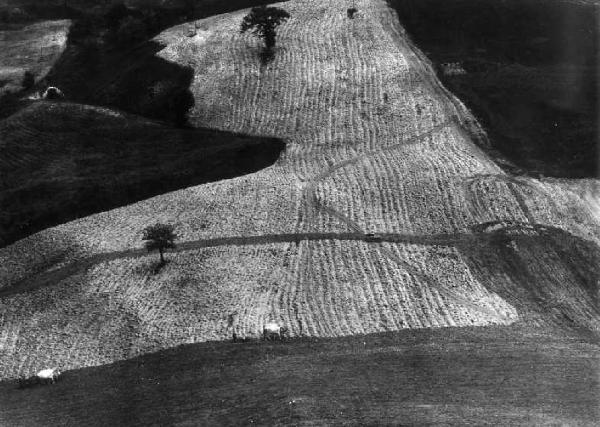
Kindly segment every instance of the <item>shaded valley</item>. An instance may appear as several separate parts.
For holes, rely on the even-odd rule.
[[[449,2],[438,0],[389,0],[409,34],[435,65],[444,84],[472,109],[487,131],[492,146],[513,163],[509,170],[558,177],[597,177],[599,163],[598,140],[598,8],[591,3],[563,1],[553,2],[534,0],[477,1],[465,0]]]

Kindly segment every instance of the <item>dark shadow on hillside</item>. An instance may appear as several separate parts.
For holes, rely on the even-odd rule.
[[[0,159],[5,174],[0,182],[0,204],[3,208],[0,220],[0,242],[5,245],[45,228],[178,189],[255,172],[268,166],[277,160],[285,145],[280,139],[244,135],[205,129],[183,129],[160,125],[134,116],[114,117],[108,112],[74,104],[42,102],[29,108],[0,126],[0,133],[6,140]],[[33,144],[28,132],[37,135]]]
[[[462,0],[449,2],[442,0],[387,0],[398,13],[400,21],[419,48],[425,52],[434,64],[443,83],[472,110],[487,132],[493,147],[517,166],[508,169],[514,172],[576,178],[600,176],[600,144],[598,118],[600,23],[598,6],[579,4],[573,1],[515,0],[496,1]]]
[[[67,424],[74,425],[169,425],[183,424],[218,425],[342,424],[349,423],[397,425],[419,425],[441,423],[477,424],[489,419],[500,425],[523,424],[546,420],[596,424],[600,418],[597,406],[600,390],[595,373],[598,361],[597,343],[577,335],[549,330],[531,330],[511,326],[505,327],[427,329],[329,339],[301,339],[275,343],[255,342],[237,343],[215,342],[186,345],[102,366],[67,371],[56,385],[18,390],[16,381],[0,382],[0,422],[9,425]]]
[[[165,60],[155,55],[165,47],[155,42],[145,42],[135,48],[121,51],[115,50],[104,51],[94,46],[77,44],[68,46],[66,51],[46,77],[43,85],[57,86],[65,93],[66,99],[76,102],[111,107],[181,126],[187,124],[187,113],[194,104],[194,98],[189,88],[194,76],[194,70]]]
[[[490,291],[495,293],[517,309],[520,319],[526,322],[538,321],[568,328],[579,328],[591,334],[597,333],[600,320],[600,247],[595,243],[574,235],[560,228],[527,224],[524,228],[515,227],[490,233],[490,238],[484,247],[479,247],[475,252],[472,247],[458,247],[462,253],[462,259],[466,261],[470,271],[478,281]]]
[[[115,108],[169,124],[162,128],[138,125],[139,118],[131,118],[132,122],[106,126],[95,118],[79,112],[75,105],[57,102],[58,110],[36,110],[36,102],[20,100],[26,93],[13,94],[0,102],[0,117],[6,118],[5,131],[8,142],[0,157],[9,166],[0,183],[0,205],[4,206],[0,220],[0,247],[47,227],[185,187],[255,172],[273,163],[285,146],[280,140],[246,136],[201,129],[188,129],[187,115],[195,100],[189,88],[194,78],[193,69],[164,60],[156,54],[165,47],[148,39],[164,29],[186,21],[264,3],[264,1],[246,0],[223,3],[217,1],[197,2],[193,12],[181,8],[125,9],[124,14],[112,25],[104,7],[77,9],[74,3],[62,13],[55,5],[30,9],[29,19],[68,17],[76,20],[69,35],[66,49],[43,81],[39,82],[30,92],[52,85],[61,89],[67,101]],[[32,139],[20,130],[29,127],[40,133],[37,147],[26,142]],[[31,111],[36,112],[29,119],[20,117],[16,121],[27,120],[27,124],[10,124],[11,116],[19,111],[26,116]],[[62,143],[63,151],[53,148],[46,152],[56,142]],[[140,19],[146,26],[142,33],[137,32]],[[52,114],[61,115],[55,121]],[[123,22],[128,22],[123,33]]]

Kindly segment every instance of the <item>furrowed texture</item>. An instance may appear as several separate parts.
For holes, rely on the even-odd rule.
[[[69,367],[93,365],[187,342],[230,338],[234,331],[239,337],[257,337],[266,321],[277,321],[289,327],[292,336],[338,336],[413,328],[500,324],[521,321],[575,325],[597,330],[600,318],[597,299],[600,204],[597,184],[509,177],[474,145],[469,132],[475,121],[462,104],[440,86],[429,64],[407,39],[394,14],[382,0],[357,0],[358,15],[350,21],[346,16],[347,2],[300,0],[280,4],[292,17],[279,29],[275,59],[267,65],[260,65],[261,41],[238,31],[245,10],[175,27],[156,37],[165,47],[159,54],[163,59],[194,68],[195,74],[191,89],[196,101],[189,118],[193,125],[284,138],[288,148],[274,166],[251,175],[165,194],[133,205],[84,218],[34,235],[0,250],[1,289],[30,285],[55,268],[59,283],[34,291],[3,297],[1,364],[6,378],[30,372],[42,363],[59,363]],[[150,261],[131,250],[141,247],[140,231],[157,220],[175,225],[182,247],[157,276],[148,275]],[[385,242],[364,242],[365,232],[383,233]],[[193,248],[211,238],[225,238],[209,250]],[[261,238],[261,245],[247,246],[240,238]],[[194,37],[184,36],[191,25],[199,29]],[[52,313],[52,320],[38,320],[40,312]],[[72,306],[72,316],[63,315]]]

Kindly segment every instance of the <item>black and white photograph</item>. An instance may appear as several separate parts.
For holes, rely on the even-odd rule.
[[[600,426],[600,0],[97,0],[0,0],[0,427],[231,426]]]

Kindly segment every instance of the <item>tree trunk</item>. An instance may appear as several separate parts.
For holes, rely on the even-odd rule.
[[[159,248],[160,260],[161,264],[164,264],[165,263],[163,253],[163,249],[161,248]]]
[[[276,34],[274,29],[267,29],[264,34],[265,45],[267,50],[272,50],[274,47],[276,43]]]

